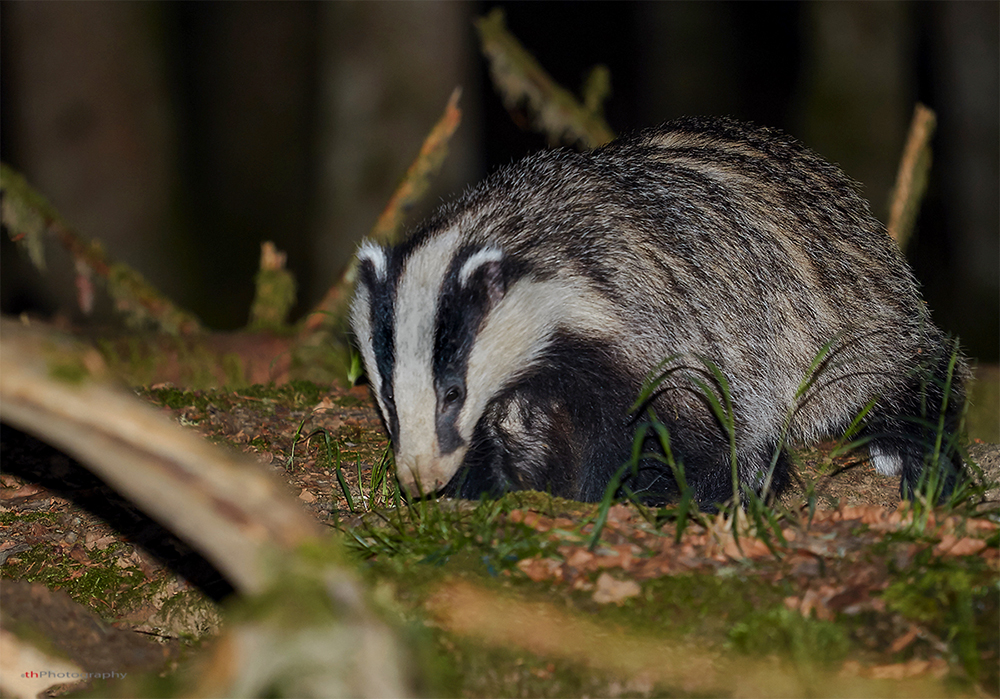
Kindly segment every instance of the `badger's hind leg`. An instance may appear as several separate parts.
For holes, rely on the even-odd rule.
[[[900,479],[900,494],[902,499],[911,500],[918,494],[927,494],[939,501],[944,501],[950,496],[963,472],[963,464],[958,444],[961,414],[964,407],[964,393],[959,375],[953,385],[946,381],[948,362],[941,362],[930,378],[910,377],[893,396],[881,403],[881,411],[869,417],[866,423],[865,435],[870,438],[869,453],[872,466],[882,475],[898,475]],[[945,385],[950,385],[946,402]]]
[[[780,494],[787,486],[791,479],[790,460],[786,451],[766,447],[740,453],[737,457],[737,472],[740,501],[746,508],[748,493],[753,492],[757,497],[768,500]],[[712,511],[721,505],[734,499],[731,462],[727,453],[723,458],[715,457],[711,466],[702,466],[689,460],[684,461],[685,474],[693,496],[702,511]]]
[[[901,428],[895,434],[875,437],[869,444],[869,453],[872,466],[882,475],[898,475],[900,479],[900,498],[906,500],[911,500],[919,493],[935,494],[935,500],[944,501],[953,492],[962,468],[961,458],[949,443],[951,435],[945,435],[936,458],[933,453],[934,445],[925,443],[932,437],[928,429]]]
[[[906,417],[884,422],[882,429],[876,429],[869,445],[869,453],[872,466],[882,475],[898,475],[900,479],[900,498],[911,501],[919,493],[931,494],[935,500],[944,501],[951,495],[962,472],[963,463],[954,443],[955,432],[943,432],[940,445],[936,446],[936,431],[928,426],[908,424]]]
[[[671,450],[684,483],[700,509],[707,512],[715,511],[719,506],[733,500],[733,476],[730,444],[721,430],[704,422],[664,422],[670,437]],[[781,493],[791,481],[790,461],[786,449],[778,447],[776,440],[755,444],[737,444],[736,473],[741,502],[746,506],[745,492],[751,491],[760,497],[768,499]],[[679,482],[664,464],[658,464],[656,468],[669,483],[666,494],[669,499],[682,495]]]

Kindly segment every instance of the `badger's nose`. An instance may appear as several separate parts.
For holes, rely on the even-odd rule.
[[[397,478],[401,486],[409,496],[420,496],[434,493],[446,484],[442,479],[435,459],[421,455],[397,455],[396,462]]]

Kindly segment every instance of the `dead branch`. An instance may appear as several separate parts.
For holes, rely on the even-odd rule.
[[[252,330],[265,330],[280,331],[286,327],[287,317],[296,299],[296,281],[291,272],[285,268],[287,254],[278,250],[272,242],[266,240],[261,246],[260,266],[255,278],[255,296],[250,309],[250,320],[248,328]]]
[[[298,505],[277,480],[250,459],[214,446],[174,423],[129,393],[103,380],[104,364],[96,351],[43,328],[0,319],[0,419],[40,437],[77,458],[114,488],[206,556],[245,595],[255,596],[240,620],[226,627],[194,681],[193,696],[346,696],[375,697],[412,695],[403,652],[392,630],[371,613],[360,583],[343,561],[335,541],[319,539],[320,527]]]
[[[0,419],[33,434],[73,455],[126,497],[204,554],[242,592],[259,592],[271,579],[263,558],[271,548],[289,549],[319,534],[319,527],[263,468],[246,457],[215,447],[190,431],[186,431],[126,391],[103,379],[105,365],[96,350],[64,339],[53,332],[3,319],[0,323]]]
[[[927,187],[932,159],[931,141],[936,127],[936,116],[934,111],[919,103],[915,107],[907,139],[899,166],[891,200],[888,233],[904,251],[914,228],[919,210]]]
[[[2,197],[0,216],[13,241],[26,248],[28,255],[40,270],[44,270],[44,234],[51,234],[72,256],[77,272],[78,301],[84,313],[89,313],[92,302],[92,274],[103,279],[116,307],[133,323],[154,322],[161,330],[173,334],[192,334],[202,330],[199,321],[191,314],[180,309],[135,271],[124,264],[111,259],[97,241],[88,239],[63,221],[51,206],[21,175],[5,164],[0,164],[0,190]]]
[[[407,213],[424,196],[433,178],[440,169],[447,154],[449,141],[461,121],[461,110],[457,107],[462,89],[456,88],[452,93],[441,117],[426,137],[417,156],[393,194],[369,235],[372,240],[384,244],[393,242],[398,236]],[[322,300],[304,320],[299,341],[304,340],[327,323],[328,317],[340,317],[343,313],[350,290],[354,285],[357,261],[353,258],[338,282],[330,289]]]
[[[506,28],[503,11],[496,7],[488,15],[477,20],[476,25],[480,38],[482,51],[489,61],[492,79],[509,111],[525,105],[534,113],[536,128],[547,135],[550,143],[582,144],[588,150],[610,142],[615,135],[600,113],[600,104],[610,90],[610,80],[606,71],[593,73],[586,89],[586,106],[580,104],[573,94],[556,83],[534,58]]]

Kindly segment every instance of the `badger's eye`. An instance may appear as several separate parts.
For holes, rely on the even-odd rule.
[[[449,407],[458,401],[463,397],[463,392],[460,386],[453,385],[446,390],[442,398],[442,408],[445,409]]]

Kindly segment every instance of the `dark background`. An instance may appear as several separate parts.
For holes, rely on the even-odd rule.
[[[463,122],[427,208],[497,166],[546,145],[543,137],[519,130],[492,89],[471,22],[497,3],[101,2],[1,2],[0,7],[0,154],[50,199],[66,219],[218,330],[241,327],[246,321],[261,242],[270,239],[286,252],[300,287],[298,313],[304,313],[336,279],[356,243],[369,229],[456,85],[463,86]],[[611,69],[613,94],[605,107],[609,123],[619,133],[687,114],[726,114],[787,130],[858,180],[882,220],[915,101],[935,108],[939,118],[931,185],[908,252],[938,323],[961,336],[970,354],[984,361],[998,360],[1000,188],[998,2],[656,3],[531,3],[503,3],[510,29],[562,85],[577,92],[591,67],[601,62]],[[3,236],[0,300],[3,312],[59,314],[76,322],[70,262],[53,248],[44,279],[26,263]]]

